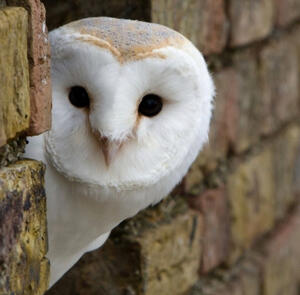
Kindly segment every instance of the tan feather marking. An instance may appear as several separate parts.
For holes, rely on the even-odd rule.
[[[79,36],[80,41],[87,42],[96,46],[107,49],[122,63],[128,61],[144,59],[148,57],[165,58],[167,57],[162,54],[155,51],[168,46],[179,48],[182,48],[188,41],[180,34],[172,30],[161,25],[136,21],[103,17],[97,18],[89,18],[70,23],[66,27],[82,35],[82,40]]]
[[[120,61],[118,62],[123,62],[123,59],[120,52],[115,48],[111,46],[108,42],[104,41],[105,40],[98,39],[94,37],[86,35],[83,35],[79,37],[76,37],[76,40],[88,43],[96,46],[102,48],[107,49]]]

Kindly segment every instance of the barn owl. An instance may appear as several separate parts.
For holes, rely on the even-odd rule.
[[[49,244],[48,257],[50,261],[50,286],[54,284],[84,253],[100,247],[108,237],[111,230],[123,220],[132,216],[142,209],[158,202],[170,192],[180,181],[204,144],[207,140],[214,94],[214,85],[202,55],[187,39],[180,34],[161,25],[129,20],[100,17],[79,20],[63,26],[49,33],[52,56],[52,78],[53,90],[52,129],[46,133],[30,139],[26,151],[26,156],[41,160],[46,164],[45,186],[47,198],[47,209]]]

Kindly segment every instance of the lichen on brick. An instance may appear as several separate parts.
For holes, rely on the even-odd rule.
[[[17,161],[21,159],[25,150],[26,140],[26,138],[21,136],[9,141],[8,143],[1,147],[0,148],[0,168],[8,165]]]
[[[45,257],[47,250],[46,217],[46,201],[44,187],[44,175],[45,169],[43,163],[28,160],[24,160],[0,169],[0,276],[0,294],[31,295],[42,295],[47,288],[48,284],[49,266],[48,261]]]

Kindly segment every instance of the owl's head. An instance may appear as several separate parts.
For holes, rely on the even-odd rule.
[[[101,17],[85,19],[71,23],[51,32],[50,37],[52,53],[53,112],[52,129],[46,136],[47,156],[58,171],[72,181],[97,185],[106,188],[112,187],[122,190],[131,190],[155,184],[172,176],[168,190],[181,179],[207,139],[214,92],[214,86],[201,53],[185,38],[177,32],[160,25],[142,22]]]

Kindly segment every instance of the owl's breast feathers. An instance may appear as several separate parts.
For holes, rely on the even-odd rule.
[[[167,58],[161,53],[155,50],[170,46],[177,48],[181,48],[188,42],[187,39],[177,32],[158,24],[148,23],[137,21],[104,17],[100,17],[96,18],[89,18],[73,22],[67,25],[65,27],[79,33],[77,40],[91,44],[109,50],[118,60],[121,63],[128,61],[143,59],[147,57]]]

